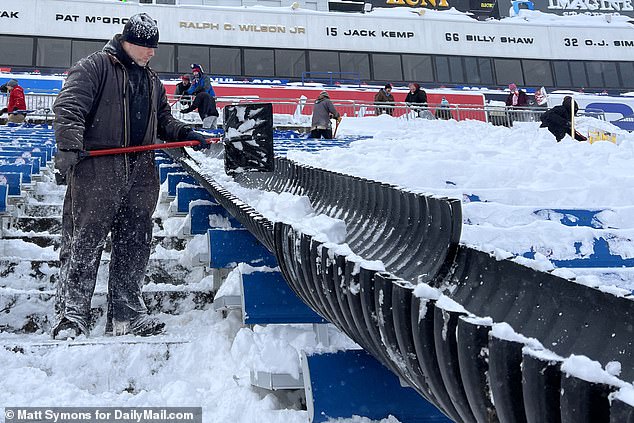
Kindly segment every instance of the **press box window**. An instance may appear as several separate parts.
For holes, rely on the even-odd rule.
[[[601,64],[603,79],[605,87],[619,87],[620,83],[616,63],[612,62],[600,62]]]
[[[374,77],[372,78],[377,81],[401,81],[403,78],[401,59],[400,55],[394,54],[371,54]]]
[[[339,61],[339,56],[337,52],[323,51],[310,51],[309,54],[310,72],[340,72]]]
[[[95,52],[102,50],[106,43],[105,41],[85,41],[73,40],[72,44],[71,63],[74,64],[81,59],[86,57]]]
[[[68,68],[71,64],[71,40],[67,39],[43,38],[39,38],[37,41],[37,45],[36,66],[59,68]]]
[[[215,75],[220,75],[237,76],[242,75],[241,57],[241,53],[239,48],[212,47],[210,50],[211,60],[210,72]]]
[[[622,87],[626,88],[626,89],[630,90],[634,89],[634,62],[618,62],[618,66],[621,77]]]
[[[545,60],[522,60],[525,84],[528,85],[538,87],[549,87],[554,86],[553,82],[552,73],[549,62]]]
[[[522,73],[521,61],[517,59],[494,59],[496,79],[498,85],[507,85],[511,83],[515,83],[519,85],[525,85]]]
[[[464,69],[461,57],[451,57],[451,55],[448,59],[449,66],[451,78],[451,81],[455,83],[465,83]]]
[[[34,38],[29,37],[0,36],[0,59],[0,63],[7,65],[18,66],[29,66],[33,64]]]
[[[583,88],[588,87],[588,80],[586,75],[584,63],[582,62],[569,62],[570,71],[572,78],[572,84],[571,84],[573,88]]]
[[[619,81],[615,63],[593,62],[586,62],[586,70],[588,77],[589,86],[598,88],[605,87],[619,87]]]
[[[488,58],[464,57],[464,66],[466,73],[466,82],[472,84],[494,84],[491,60]]]
[[[159,44],[159,48],[155,50],[155,56],[151,60],[150,65],[152,69],[158,72],[174,72],[175,54],[175,46],[167,44]]]
[[[568,62],[562,61],[553,61],[553,68],[555,76],[556,86],[563,87],[568,87],[572,86],[572,79],[570,73]]]
[[[351,74],[357,74],[361,80],[370,80],[369,55],[365,53],[354,53],[342,52],[340,54],[341,72],[348,74],[342,75],[342,79],[353,79],[357,77]]]
[[[245,75],[261,77],[270,77],[275,74],[274,67],[274,54],[273,50],[263,49],[252,49],[244,48],[244,61]]]
[[[198,64],[202,66],[204,71],[206,72],[210,69],[209,62],[209,49],[208,47],[181,45],[177,49],[177,72],[182,73],[191,73],[191,64]]]
[[[431,56],[423,55],[402,55],[403,70],[405,82],[433,82],[434,80]]]
[[[462,83],[465,81],[462,60],[460,57],[443,56],[437,56],[435,59],[435,64],[436,74],[439,82],[452,83]]]
[[[275,75],[282,77],[293,77],[300,78],[306,70],[306,56],[304,50],[285,50],[277,49],[275,52]]]

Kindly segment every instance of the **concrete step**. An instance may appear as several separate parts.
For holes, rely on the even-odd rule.
[[[65,194],[65,190],[63,191],[56,191],[48,193],[44,193],[31,190],[28,194],[28,198],[37,203],[55,203],[61,205],[63,202]]]
[[[9,233],[32,233],[34,232],[40,234],[61,234],[62,222],[61,215],[54,215],[41,216],[30,216],[19,215],[6,217],[7,221],[5,225],[4,232]],[[165,221],[159,217],[153,218],[154,232],[165,230]],[[183,217],[181,216],[178,224],[182,221]],[[170,223],[176,223],[175,219]]]
[[[56,186],[53,182],[49,182],[55,179],[51,173],[50,177],[45,176],[33,178],[33,183],[24,190],[25,194],[24,196],[27,202],[62,204],[66,191],[66,187]]]
[[[40,202],[36,201],[26,192],[22,197],[11,197],[7,200],[15,216],[43,217],[54,216],[61,216],[62,212],[62,202],[50,201]]]
[[[42,217],[57,216],[61,216],[62,212],[62,203],[45,203],[27,202],[18,208],[21,215],[25,216],[34,217]]]
[[[2,242],[11,242],[16,240],[20,240],[26,243],[42,248],[53,247],[56,252],[59,248],[61,243],[61,234],[39,234],[25,233],[18,231],[8,231],[0,240],[0,250],[2,250]],[[189,239],[163,235],[159,236],[154,235],[152,241],[152,247],[159,245],[165,249],[181,251],[184,250]],[[110,238],[107,238],[104,252],[111,252],[111,247]]]
[[[43,350],[49,350],[53,348],[62,347],[68,352],[67,348],[72,348],[74,352],[79,349],[84,350],[95,348],[124,349],[133,348],[137,351],[139,346],[145,346],[154,349],[159,349],[168,351],[173,348],[183,345],[191,343],[191,340],[186,338],[177,338],[167,335],[158,335],[150,337],[140,337],[131,335],[119,336],[107,336],[93,335],[73,340],[53,340],[48,333],[39,335],[12,334],[8,337],[0,337],[0,347],[17,354],[27,355],[32,354],[39,355],[43,353]],[[167,360],[170,354],[165,354]]]
[[[32,217],[30,216],[18,216],[10,219],[8,230],[10,231],[33,232],[38,233],[61,234],[61,216]]]
[[[57,284],[59,269],[59,260],[43,260],[19,258],[0,258],[0,288],[23,289],[41,291],[52,289]],[[190,281],[200,281],[204,276],[204,269],[200,268],[191,269],[181,265],[177,259],[155,259],[151,258],[146,272],[145,283],[176,285],[182,285]],[[107,283],[109,259],[102,259],[97,278],[97,284]]]
[[[25,233],[18,231],[8,231],[3,234],[0,240],[0,250],[2,250],[2,244],[9,244],[14,243],[17,241],[21,241],[27,244],[31,244],[37,247],[44,248],[53,247],[54,251],[59,248],[61,241],[61,235],[57,234],[45,234],[41,235],[39,234]],[[7,251],[5,247],[3,251]]]
[[[0,288],[0,333],[50,333],[51,327],[55,322],[54,308],[55,300],[55,291],[30,291]],[[143,298],[151,314],[163,313],[175,315],[194,310],[204,310],[213,303],[214,292],[208,289],[183,287],[179,289],[161,289],[164,287],[145,287],[143,293]],[[92,321],[97,322],[105,316],[107,306],[106,299],[106,292],[98,290],[92,298]]]

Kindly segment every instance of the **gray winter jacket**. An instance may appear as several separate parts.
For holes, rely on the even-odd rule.
[[[104,47],[103,51],[97,52],[81,60],[70,69],[67,79],[53,106],[55,117],[55,135],[59,150],[90,150],[128,146],[130,141],[130,124],[127,70],[114,53],[121,48],[118,34]],[[142,145],[155,143],[157,137],[164,140],[176,140],[185,138],[190,129],[187,125],[172,117],[170,107],[167,101],[164,86],[154,71],[146,67],[150,84],[150,91],[149,95],[151,108],[147,127]]]
[[[315,102],[312,118],[312,129],[330,129],[332,125],[331,124],[331,117],[336,119],[340,117],[340,115],[329,98],[320,96]]]

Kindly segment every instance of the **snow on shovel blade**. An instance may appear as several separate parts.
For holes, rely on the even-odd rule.
[[[224,140],[225,160],[225,170],[228,174],[246,171],[267,172],[274,172],[273,127],[273,112],[271,103],[249,103],[251,104],[232,105],[224,106],[224,120],[225,136]]]
[[[204,149],[200,150],[204,155],[210,158],[222,159],[224,154],[224,146],[221,138],[207,138],[208,147]]]

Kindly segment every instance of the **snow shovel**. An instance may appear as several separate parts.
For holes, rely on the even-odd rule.
[[[163,149],[168,149],[184,147],[192,147],[200,144],[200,142],[196,140],[184,141],[167,143],[125,147],[107,149],[83,151],[79,153],[80,160],[87,157],[94,157],[118,154],[133,153]],[[218,157],[224,153],[224,149],[222,143],[219,143],[220,138],[207,138],[207,143],[212,144],[209,148],[211,155]],[[58,185],[66,184],[66,179],[65,175],[61,175],[56,168],[55,173],[55,178]]]
[[[333,139],[337,138],[336,137],[336,134],[339,126],[342,119],[342,117],[339,117],[336,121],[335,128],[333,134]]]
[[[575,129],[575,103],[574,98],[573,96],[571,103],[571,132],[570,134],[574,141],[575,138],[576,140],[575,135],[577,133]]]
[[[227,105],[223,109],[225,135],[223,140],[225,148],[224,158],[225,162],[225,172],[229,175],[244,172],[273,172],[275,168],[273,137],[273,110],[272,103],[245,103],[247,104]]]
[[[184,147],[191,147],[199,145],[199,141],[193,140],[185,141],[146,145],[127,147],[85,151],[80,153],[80,157],[93,157],[116,154],[134,153],[139,152],[163,149],[168,149]],[[214,145],[209,147],[214,147],[212,150],[222,150],[222,144],[218,142],[222,139],[218,138],[208,138],[207,142]],[[214,151],[219,152],[221,151]]]

